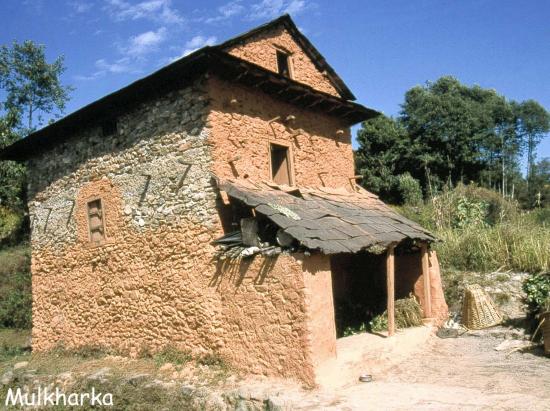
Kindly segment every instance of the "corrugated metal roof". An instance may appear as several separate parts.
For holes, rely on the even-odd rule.
[[[324,187],[292,187],[282,186],[269,182],[254,182],[242,179],[236,180],[231,179],[223,180],[218,179],[218,187],[230,196],[243,202],[268,218],[307,248],[320,251],[326,254],[353,253],[375,246],[384,247],[408,239],[432,242],[437,239],[428,231],[397,213],[384,203],[375,195],[358,186],[354,192],[343,188],[335,189]]]

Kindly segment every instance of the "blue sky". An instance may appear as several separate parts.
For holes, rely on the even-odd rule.
[[[0,44],[29,39],[46,45],[49,59],[64,54],[67,68],[62,80],[76,87],[67,109],[68,113],[153,71],[182,55],[207,44],[215,44],[287,12],[348,84],[361,103],[390,115],[398,115],[404,92],[413,86],[451,73],[465,83],[495,89],[506,97],[519,101],[533,97],[550,111],[550,1],[465,0],[461,1],[437,0],[380,1],[270,0],[197,1],[177,0],[3,0],[0,5],[3,26],[0,35]],[[539,149],[539,157],[550,156],[550,138],[546,138]]]

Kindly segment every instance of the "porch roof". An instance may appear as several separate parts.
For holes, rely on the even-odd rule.
[[[218,179],[218,187],[230,197],[240,200],[257,212],[262,214],[307,248],[320,251],[325,254],[354,253],[376,247],[386,248],[390,245],[409,239],[430,242],[437,240],[430,232],[395,212],[375,195],[356,185],[353,186],[354,191],[349,191],[344,188],[334,189],[326,187],[292,187],[278,185],[268,181],[258,182],[241,179]]]

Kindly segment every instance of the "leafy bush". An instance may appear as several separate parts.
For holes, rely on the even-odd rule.
[[[523,285],[523,289],[526,294],[526,298],[529,308],[532,313],[536,313],[546,311],[550,311],[550,273],[545,273],[543,274],[533,275],[526,279]]]
[[[23,228],[23,216],[22,212],[18,212],[8,208],[0,206],[0,244],[13,243],[17,241],[19,236]]]
[[[399,198],[400,203],[411,206],[417,206],[421,204],[423,199],[421,186],[418,180],[414,179],[409,173],[405,173],[398,176],[396,180],[396,188],[397,194]]]
[[[0,251],[0,327],[19,328],[23,329],[30,328],[31,324],[31,310],[32,300],[31,285],[30,262],[30,251],[27,246],[19,246]]]

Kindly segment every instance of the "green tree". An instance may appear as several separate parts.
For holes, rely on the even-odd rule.
[[[406,92],[400,119],[407,131],[410,139],[411,154],[408,159],[411,174],[422,181],[425,187],[431,183],[441,186],[446,183],[453,185],[459,182],[479,181],[483,171],[498,163],[505,164],[502,148],[498,154],[495,149],[504,142],[506,134],[510,133],[512,121],[511,109],[505,99],[493,90],[482,89],[478,86],[469,87],[460,83],[457,79],[447,76],[421,86],[417,86]]]
[[[517,105],[516,109],[519,123],[519,131],[523,138],[524,145],[527,151],[527,174],[526,179],[528,196],[532,191],[529,186],[533,177],[533,173],[536,157],[536,149],[542,140],[550,130],[550,114],[540,104],[533,100],[527,100]]]
[[[357,139],[359,146],[355,153],[356,170],[363,177],[362,184],[368,189],[378,194],[387,201],[393,200],[392,189],[395,183],[395,175],[400,172],[400,161],[403,155],[407,138],[406,131],[399,123],[390,117],[380,115],[362,123],[362,127],[358,132]]]
[[[65,70],[63,56],[58,57],[52,64],[46,61],[45,49],[44,45],[38,45],[31,41],[20,43],[14,42],[10,47],[3,45],[0,49],[0,87],[5,91],[6,99],[1,108],[6,112],[17,118],[16,126],[21,135],[34,131],[35,127],[43,124],[45,114],[52,114],[63,111],[72,87],[61,85],[60,76]]]
[[[20,43],[15,42],[9,47],[5,45],[0,46],[0,94],[4,99],[0,104],[0,149],[14,142],[43,124],[45,115],[59,115],[64,109],[72,88],[61,85],[60,76],[64,71],[63,58],[59,57],[52,63],[46,62],[45,47],[41,45],[37,45],[31,41]],[[21,224],[24,215],[25,175],[25,169],[23,165],[9,161],[0,161],[0,243],[13,239],[15,234],[20,233]]]

